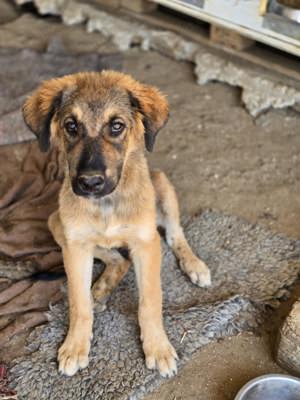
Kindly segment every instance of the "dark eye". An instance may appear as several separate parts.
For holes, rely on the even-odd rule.
[[[77,130],[78,126],[76,120],[72,118],[68,118],[64,123],[64,127],[68,134],[72,135],[70,136],[75,136],[77,134]]]
[[[112,120],[110,124],[110,134],[112,137],[116,137],[120,135],[123,131],[125,127],[125,125],[122,121],[118,120]]]

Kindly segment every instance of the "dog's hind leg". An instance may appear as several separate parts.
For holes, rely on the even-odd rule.
[[[174,188],[164,173],[158,170],[151,171],[151,177],[153,185],[155,189],[157,205],[158,225],[162,226],[165,230],[167,242],[174,252],[175,255],[183,272],[187,274],[193,283],[203,287],[209,286],[211,283],[210,271],[203,261],[201,260],[194,254],[185,237],[180,222],[179,210],[177,198]]]
[[[113,290],[120,282],[127,272],[130,266],[131,262],[122,256],[117,249],[108,249],[96,247],[94,254],[94,258],[99,259],[105,263],[105,269],[101,275],[93,285],[92,290],[93,297],[95,301],[103,303],[103,309],[105,309],[105,304],[107,299]]]

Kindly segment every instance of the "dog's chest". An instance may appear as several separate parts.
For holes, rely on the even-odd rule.
[[[153,233],[153,227],[149,222],[149,218],[145,218],[145,216],[139,215],[126,214],[118,213],[111,202],[106,201],[99,204],[90,203],[90,207],[85,210],[85,213],[81,213],[75,216],[75,213],[70,213],[68,220],[68,233],[67,235],[69,239],[84,242],[91,242],[95,245],[108,248],[127,246],[133,241],[139,240],[146,241],[151,240]]]
[[[147,226],[127,222],[125,223],[112,223],[105,227],[103,231],[98,231],[97,240],[97,245],[105,247],[116,247],[120,246],[129,245],[133,241],[137,240],[148,241],[151,237],[151,233]]]
[[[79,224],[74,225],[69,235],[68,235],[70,239],[76,240],[84,242],[90,241],[99,246],[108,248],[126,246],[131,242],[137,240],[147,241],[151,239],[152,232],[146,224],[136,223],[129,221],[119,221],[113,218],[106,219],[106,220],[97,215],[92,218],[86,219]]]

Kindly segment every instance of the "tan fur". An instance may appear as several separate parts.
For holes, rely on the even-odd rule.
[[[106,265],[106,269],[94,285],[92,290],[95,300],[102,301],[106,298],[126,273],[131,263],[114,249],[124,246],[128,248],[135,269],[139,291],[139,321],[147,368],[157,368],[163,376],[172,376],[176,371],[176,352],[169,342],[163,327],[162,314],[162,295],[160,279],[161,251],[157,223],[165,228],[168,243],[173,249],[183,271],[187,273],[193,282],[203,286],[210,285],[210,274],[205,264],[194,255],[185,238],[179,222],[179,214],[177,200],[173,187],[162,172],[155,171],[150,174],[144,153],[144,130],[141,111],[136,110],[131,120],[121,97],[114,97],[117,90],[130,91],[140,102],[143,112],[149,119],[155,131],[162,127],[168,115],[168,106],[165,97],[155,88],[140,84],[127,75],[110,71],[99,73],[84,73],[51,80],[45,83],[27,101],[24,107],[24,116],[29,126],[37,132],[51,105],[52,100],[59,91],[71,91],[77,89],[74,102],[80,97],[80,102],[76,102],[76,115],[85,121],[88,127],[88,135],[96,137],[99,130],[112,111],[121,113],[129,126],[122,141],[122,150],[117,154],[106,141],[104,154],[110,173],[114,175],[114,165],[121,156],[123,163],[122,175],[113,193],[97,200],[78,196],[72,191],[71,178],[75,172],[82,143],[79,141],[71,152],[67,151],[67,140],[60,126],[58,114],[53,115],[51,126],[51,141],[56,144],[66,157],[66,174],[59,198],[59,210],[49,217],[49,227],[56,241],[62,248],[65,268],[68,280],[69,308],[70,321],[68,334],[59,351],[59,370],[68,375],[73,375],[79,368],[87,367],[93,321],[91,287],[91,273],[94,258],[101,258]],[[100,116],[85,110],[85,104],[106,98],[105,106]],[[103,127],[102,135],[106,134]]]

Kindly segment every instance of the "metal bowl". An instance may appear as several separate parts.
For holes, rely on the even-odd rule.
[[[250,381],[240,390],[234,400],[300,400],[300,379],[291,376],[278,374],[270,374],[261,376]]]
[[[282,14],[283,15],[291,20],[295,21],[300,24],[300,9],[296,9],[285,7],[283,7]]]

